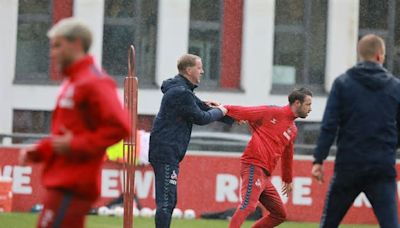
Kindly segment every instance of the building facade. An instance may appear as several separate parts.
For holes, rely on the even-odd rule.
[[[89,25],[94,35],[94,41],[91,51],[97,62],[122,85],[123,78],[127,73],[127,48],[132,43],[137,47],[137,73],[140,81],[139,100],[139,115],[150,118],[157,113],[162,95],[159,89],[162,81],[176,74],[176,62],[179,56],[188,52],[200,55],[203,59],[205,74],[197,95],[205,100],[215,100],[224,104],[255,105],[269,104],[282,105],[287,104],[287,95],[293,87],[307,86],[314,91],[313,110],[308,119],[301,122],[301,134],[307,136],[307,128],[311,135],[308,144],[315,139],[323,113],[328,93],[334,79],[357,61],[356,46],[359,37],[368,33],[375,33],[385,37],[387,44],[387,67],[396,74],[400,72],[400,36],[399,0],[295,0],[121,0],[1,0],[0,5],[0,27],[3,33],[0,37],[0,97],[0,133],[46,133],[58,90],[58,75],[54,63],[48,58],[49,45],[46,33],[50,26],[62,18],[72,16],[82,19]],[[142,117],[148,126],[151,121]]]

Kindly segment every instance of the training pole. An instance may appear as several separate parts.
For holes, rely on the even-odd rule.
[[[136,76],[135,69],[136,58],[135,53],[135,49],[133,45],[131,45],[128,52],[128,75],[124,81],[124,108],[128,111],[129,115],[129,121],[131,129],[130,135],[124,139],[123,144],[123,154],[124,158],[123,169],[123,199],[124,207],[123,228],[132,228],[133,226],[134,193],[135,175],[136,151],[137,118],[138,90],[138,80]]]

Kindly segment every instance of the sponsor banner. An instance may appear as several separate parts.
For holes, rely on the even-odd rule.
[[[226,152],[219,155],[204,153],[189,153],[181,164],[178,178],[170,178],[178,183],[178,202],[177,207],[183,210],[190,209],[195,210],[197,215],[204,213],[217,212],[236,207],[240,201],[239,191],[240,187],[240,170],[239,155],[229,157]],[[288,197],[281,196],[288,212],[288,220],[297,221],[318,222],[321,216],[323,205],[329,182],[333,172],[333,161],[327,161],[324,166],[325,170],[325,183],[319,184],[310,177],[311,165],[311,160],[296,157],[294,163],[293,193]],[[13,177],[13,211],[29,211],[34,204],[41,202],[44,190],[40,183],[41,165],[18,166],[18,148],[0,148],[0,177]],[[96,204],[97,206],[104,205],[120,195],[122,179],[121,164],[110,162],[105,162],[102,172],[101,198]],[[138,166],[135,175],[135,186],[136,194],[143,207],[155,208],[155,197],[154,174],[150,166]],[[355,223],[376,224],[377,222],[367,198],[364,194],[360,194],[355,200],[352,207],[346,216],[344,222],[349,223]],[[280,193],[282,182],[280,176],[280,167],[277,168],[270,179]],[[400,172],[400,164],[397,164],[397,171]],[[397,184],[400,188],[400,180]]]

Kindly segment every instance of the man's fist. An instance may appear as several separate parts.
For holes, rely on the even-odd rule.
[[[322,164],[314,164],[312,168],[311,175],[312,173],[312,175],[320,184],[324,182],[324,175],[323,168]]]
[[[36,147],[30,146],[31,147],[27,147],[20,150],[19,154],[18,163],[23,166],[25,166],[31,159],[37,151],[36,152]]]
[[[215,108],[216,108],[221,105],[219,102],[213,101],[205,101],[204,103],[210,107]]]
[[[227,112],[227,110],[224,106],[220,105],[216,108],[218,108],[222,111],[225,116]]]
[[[65,128],[62,128],[61,130],[62,134],[60,135],[56,135],[52,136],[51,143],[52,143],[52,147],[55,152],[59,154],[65,154],[69,152],[70,150],[70,146],[73,138],[73,134],[72,131]]]

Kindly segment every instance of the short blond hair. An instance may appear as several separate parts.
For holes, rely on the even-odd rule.
[[[359,57],[363,60],[369,60],[373,58],[378,54],[385,54],[385,43],[383,39],[381,37],[374,34],[369,34],[364,36],[363,36],[358,43],[358,48],[357,46]]]
[[[185,71],[188,67],[192,67],[196,65],[196,61],[201,59],[199,56],[191,54],[185,54],[178,59],[177,66],[179,73],[184,73]]]
[[[73,40],[80,39],[82,42],[83,48],[86,54],[88,52],[91,46],[92,42],[92,34],[88,26],[83,22],[75,18],[69,17],[71,18],[66,18],[61,20],[52,27],[47,33],[48,38],[50,38],[50,39],[55,37],[60,36],[72,41]]]

